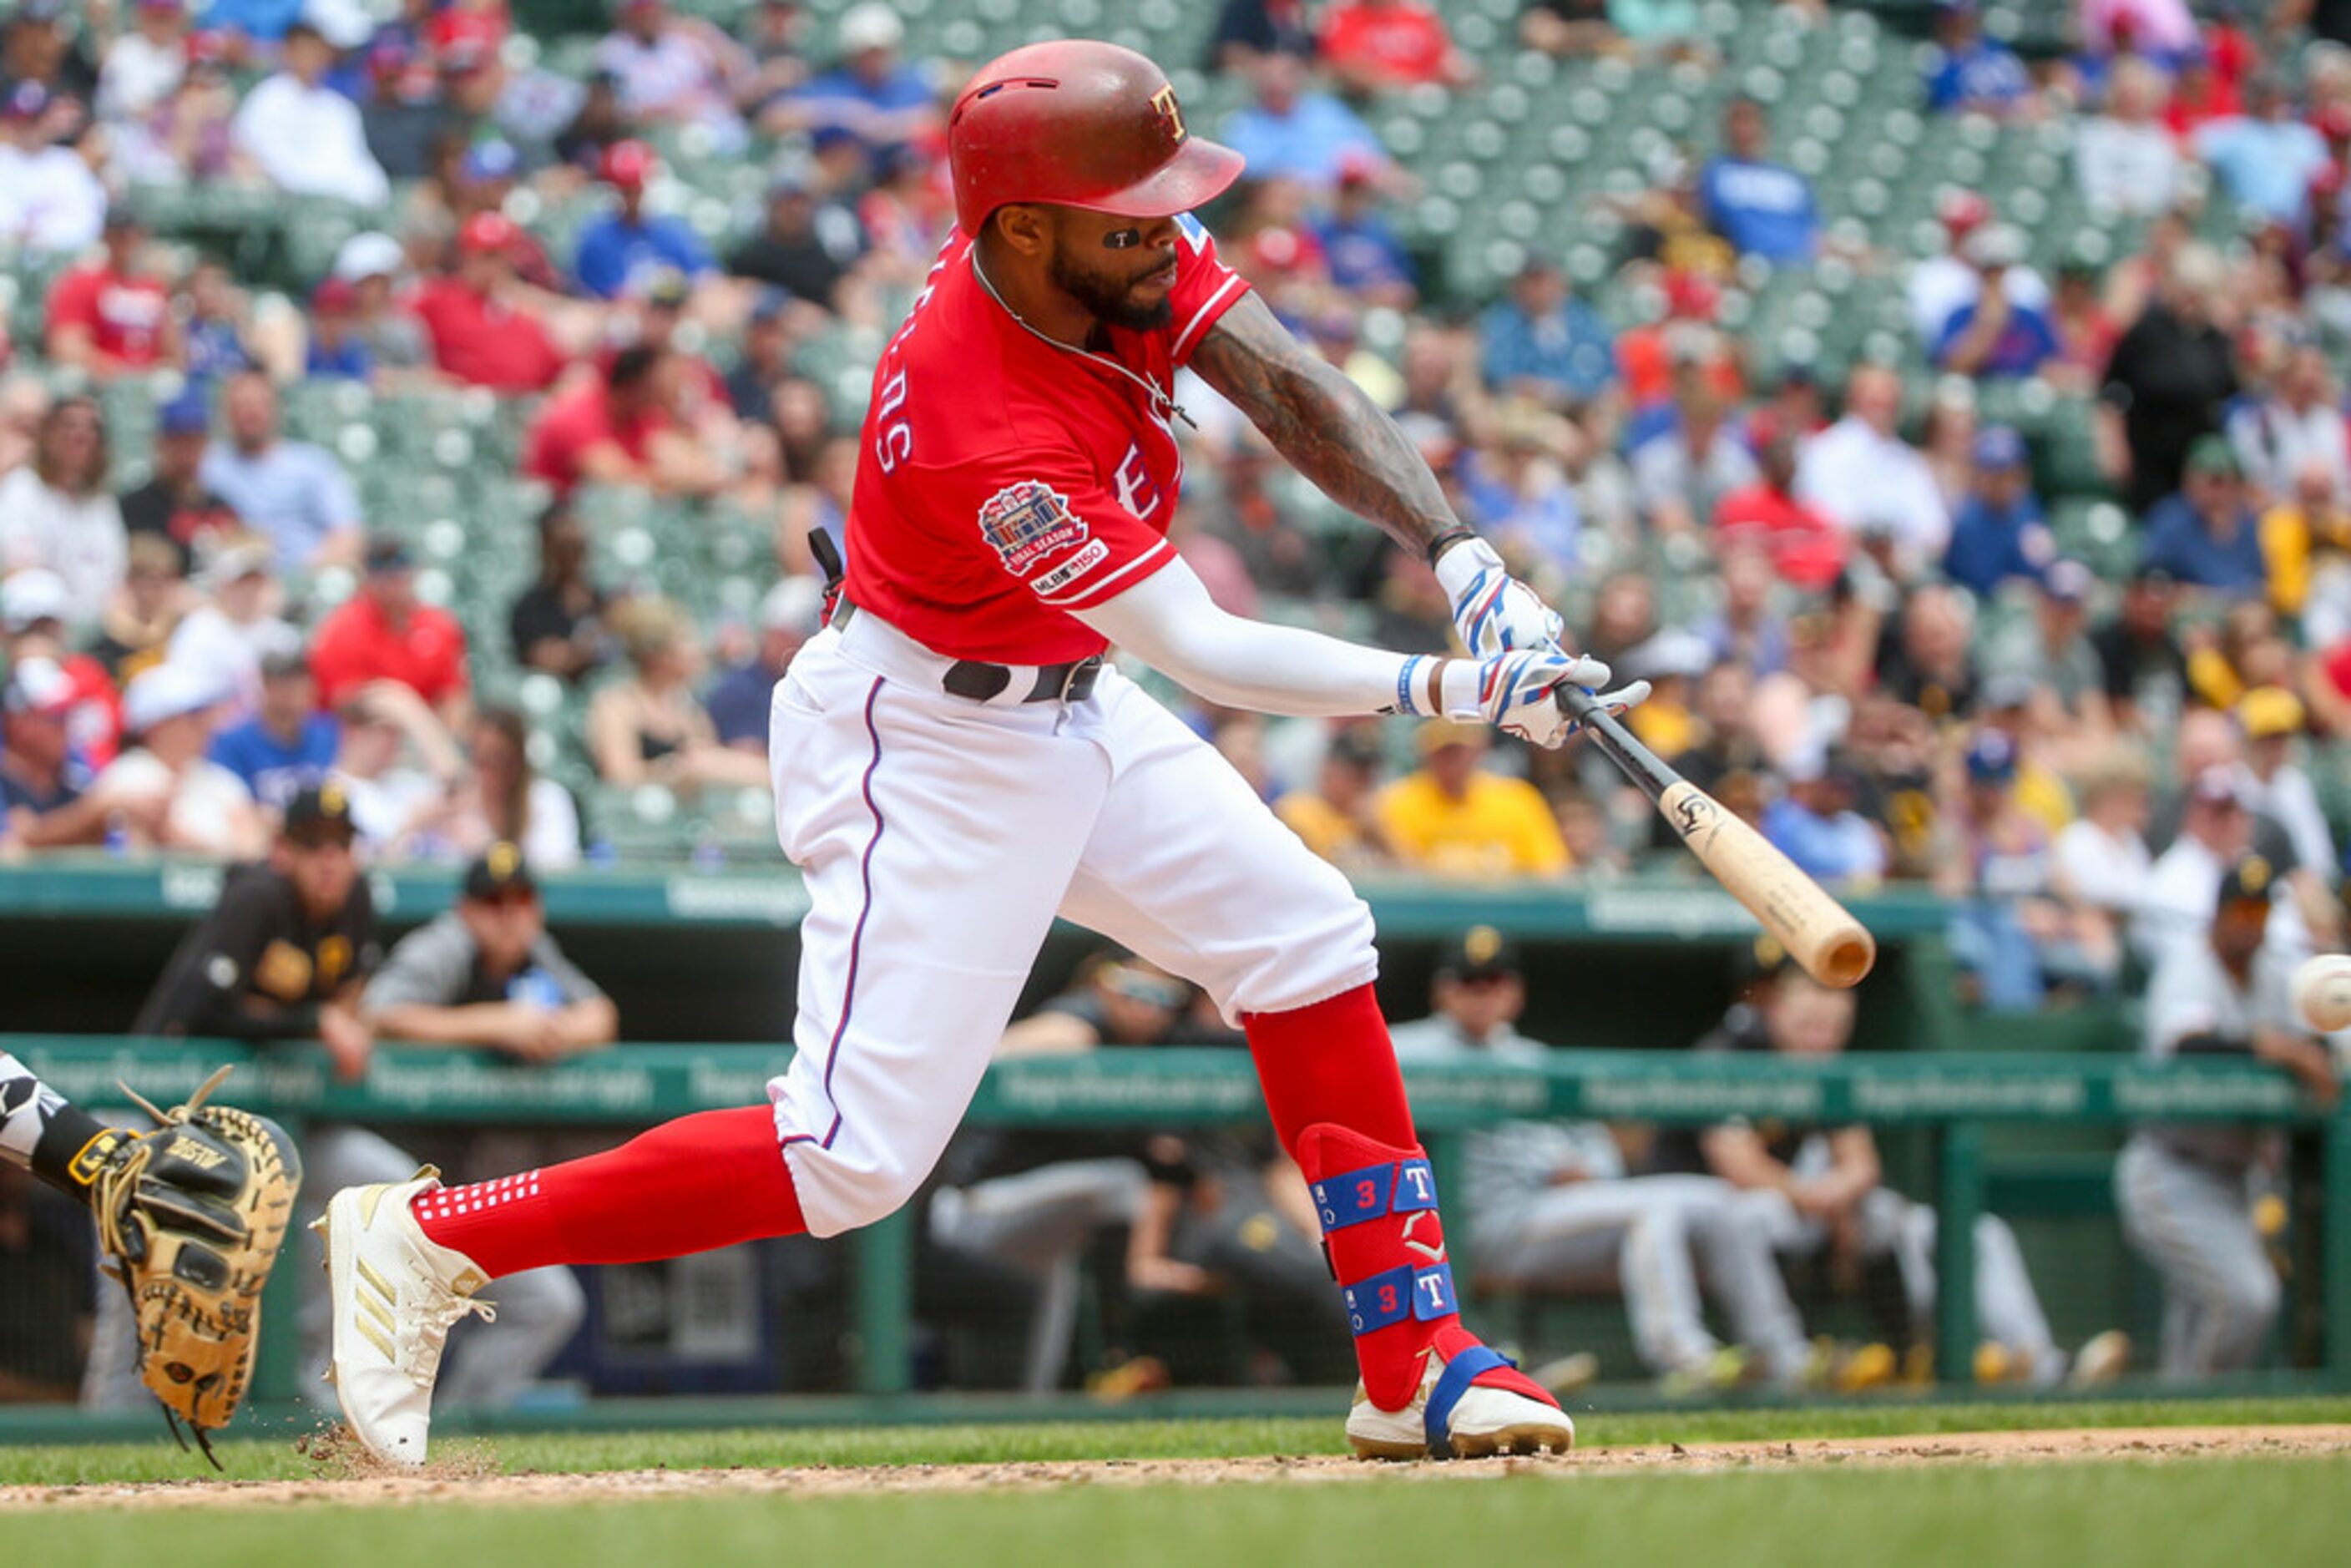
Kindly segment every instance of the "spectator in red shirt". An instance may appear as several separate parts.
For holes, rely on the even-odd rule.
[[[105,223],[103,257],[61,273],[50,294],[46,335],[47,352],[52,359],[101,379],[164,363],[174,352],[169,296],[162,283],[141,266],[147,232],[136,215],[119,204],[110,208]]]
[[[371,682],[391,679],[417,692],[452,728],[465,722],[470,702],[465,673],[465,639],[457,621],[445,612],[422,603],[415,596],[413,564],[402,542],[380,535],[370,539],[365,549],[365,575],[356,591],[320,623],[311,644],[311,663],[320,707],[332,710]]]
[[[617,354],[601,379],[587,382],[547,402],[525,439],[524,470],[564,496],[580,483],[639,486],[667,493],[705,494],[724,479],[684,432],[674,415],[684,370],[675,354],[642,342]]]
[[[504,214],[485,211],[466,220],[458,235],[459,261],[455,274],[434,279],[420,289],[412,308],[425,324],[439,369],[457,381],[506,392],[538,391],[548,387],[561,371],[565,360],[538,319],[521,305],[510,255],[519,231]]]
[[[1844,535],[1833,520],[1793,495],[1799,432],[1781,428],[1776,421],[1760,415],[1750,427],[1757,443],[1761,476],[1755,483],[1729,492],[1718,504],[1715,516],[1719,554],[1726,557],[1740,549],[1761,549],[1782,580],[1805,590],[1826,590],[1844,568]]]
[[[1348,90],[1365,93],[1424,83],[1460,85],[1471,79],[1475,72],[1452,42],[1440,17],[1425,0],[1341,0],[1324,13],[1317,42],[1322,59]]]

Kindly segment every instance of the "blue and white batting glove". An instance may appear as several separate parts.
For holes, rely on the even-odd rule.
[[[1549,748],[1558,747],[1575,727],[1559,707],[1554,693],[1564,685],[1593,690],[1610,680],[1609,667],[1599,660],[1566,654],[1554,644],[1479,659],[1433,659],[1425,656],[1408,660],[1399,682],[1398,711],[1421,716],[1440,716],[1462,722],[1484,721],[1509,734]],[[1646,682],[1638,682],[1599,699],[1614,710],[1634,705],[1649,695]]]
[[[1472,538],[1448,547],[1433,567],[1450,605],[1454,624],[1465,649],[1479,658],[1559,643],[1563,632],[1562,619],[1524,583],[1511,577],[1490,543]]]

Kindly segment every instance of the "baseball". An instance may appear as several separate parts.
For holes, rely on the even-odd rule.
[[[2325,1034],[2351,1026],[2351,956],[2336,954],[2316,956],[2302,963],[2292,978],[2292,998],[2297,1014],[2311,1029]]]

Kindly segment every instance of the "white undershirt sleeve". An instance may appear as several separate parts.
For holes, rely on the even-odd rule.
[[[1441,662],[1369,648],[1306,630],[1269,624],[1229,614],[1217,606],[1194,571],[1179,559],[1134,586],[1095,606],[1072,612],[1076,619],[1200,696],[1223,706],[1300,717],[1365,715],[1390,709],[1426,712],[1434,707],[1429,685]],[[1399,704],[1399,685],[1410,675],[1409,703]]]

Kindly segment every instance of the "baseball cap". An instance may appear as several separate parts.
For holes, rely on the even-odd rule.
[[[870,2],[852,6],[841,18],[838,35],[842,54],[852,55],[874,49],[894,49],[903,44],[905,27],[890,5]]]
[[[2070,559],[2060,559],[2050,565],[2043,575],[2043,591],[2048,599],[2067,603],[2079,603],[2087,601],[2096,580],[2095,573],[2084,562]]]
[[[283,645],[271,648],[262,655],[259,661],[259,673],[264,680],[275,680],[298,676],[308,676],[310,673],[308,653],[299,641],[298,634]]]
[[[1457,981],[1476,981],[1520,974],[1520,959],[1517,946],[1492,925],[1477,925],[1464,933],[1440,953],[1437,971],[1441,977]]]
[[[125,691],[122,708],[124,730],[135,736],[168,721],[210,708],[222,695],[212,679],[189,666],[167,663],[151,667],[133,678]]]
[[[299,791],[286,806],[280,835],[295,843],[314,846],[333,841],[349,845],[357,834],[348,793],[340,782],[330,779]]]
[[[519,156],[513,145],[503,140],[493,139],[480,142],[468,149],[461,162],[460,172],[463,178],[471,183],[481,183],[510,180],[516,177],[519,164]]]
[[[787,577],[777,582],[760,601],[759,622],[763,630],[796,632],[803,636],[813,636],[821,627],[823,587],[813,577]]]
[[[1416,732],[1415,740],[1420,754],[1426,757],[1454,747],[1468,747],[1482,750],[1488,742],[1489,733],[1486,726],[1444,719],[1434,719],[1425,722]]]
[[[813,172],[804,160],[798,158],[788,158],[778,162],[770,171],[767,189],[768,199],[771,202],[788,196],[807,195],[813,188]]]
[[[2216,913],[2235,904],[2252,904],[2266,909],[2271,903],[2276,870],[2261,855],[2249,854],[2240,860],[2224,873],[2219,883],[2215,902]]]
[[[102,223],[102,230],[106,233],[144,232],[149,226],[144,220],[138,206],[132,203],[118,199],[110,202],[106,210]]]
[[[2189,782],[2189,794],[2191,800],[2209,805],[2242,806],[2235,777],[2229,768],[2218,765],[2199,770]]]
[[[2167,566],[2152,563],[2142,563],[2133,569],[2127,579],[2128,586],[2168,590],[2178,587],[2178,579]]]
[[[274,563],[274,547],[267,539],[251,536],[225,538],[204,553],[199,574],[201,586],[212,591],[246,578],[270,573]]]
[[[47,569],[31,568],[11,574],[0,585],[0,622],[9,632],[19,632],[43,621],[62,620],[71,608],[71,592],[61,577]]]
[[[1991,217],[1992,209],[1988,200],[1973,190],[1955,189],[1946,193],[1936,204],[1936,215],[1954,240],[1963,236]]]
[[[599,163],[599,176],[606,183],[624,188],[641,188],[648,182],[656,165],[655,154],[645,142],[632,139],[625,139],[614,142],[604,150]]]
[[[520,848],[512,841],[500,840],[492,843],[466,870],[462,883],[463,897],[471,901],[494,901],[515,894],[535,895],[538,890]]]
[[[37,657],[20,661],[11,668],[0,703],[9,714],[62,715],[72,707],[75,698],[74,684],[54,659]]]
[[[333,277],[354,285],[371,277],[397,276],[405,262],[404,253],[399,242],[389,235],[371,231],[351,235],[338,250],[331,270]]]
[[[1384,167],[1384,160],[1369,151],[1359,147],[1349,149],[1341,154],[1337,168],[1337,183],[1342,189],[1369,185],[1377,182]]]
[[[1357,725],[1343,728],[1332,738],[1326,752],[1326,758],[1346,765],[1375,772],[1385,764],[1384,747],[1376,730],[1367,726]]]
[[[347,315],[355,308],[357,301],[356,291],[350,283],[331,276],[316,286],[310,302],[313,315]]]
[[[0,118],[11,121],[26,121],[37,120],[47,110],[50,99],[47,89],[37,81],[27,79],[17,84],[0,103]]]
[[[2299,733],[2303,728],[2306,716],[2303,703],[2293,691],[2278,686],[2262,686],[2246,693],[2236,707],[2236,717],[2247,738],[2259,740]]]
[[[2018,673],[2011,673],[1993,676],[1984,682],[1981,689],[1980,705],[1984,711],[1991,712],[2017,709],[2029,706],[2039,686],[2032,675]]]
[[[637,292],[644,302],[663,308],[682,309],[692,297],[692,283],[684,271],[672,266],[653,268],[646,277]]]
[[[157,418],[159,434],[169,436],[204,434],[209,430],[209,413],[201,391],[192,387],[160,408]]]
[[[2017,751],[2014,741],[2001,730],[1988,728],[1978,731],[1970,741],[1966,753],[1966,770],[1970,782],[1979,784],[2005,784],[2014,779],[2018,765]]]
[[[2020,265],[2028,254],[2027,241],[2020,230],[2007,224],[1990,222],[1968,235],[1962,248],[1962,257],[1969,265],[1979,267],[2007,267]]]
[[[458,244],[464,254],[507,253],[514,245],[520,233],[513,221],[501,213],[485,210],[467,219],[459,231]]]
[[[363,556],[365,570],[371,575],[409,570],[414,563],[405,542],[395,536],[377,534],[368,538]]]
[[[2232,478],[2240,476],[2241,469],[2234,451],[2226,437],[2217,434],[2208,434],[2196,439],[2189,447],[2184,463],[2184,471],[2190,475],[2223,475]]]
[[[1972,458],[1977,467],[1992,470],[2007,470],[2023,465],[2027,458],[2027,449],[2023,437],[2014,427],[2002,424],[1991,424],[1980,431],[1973,443]]]

